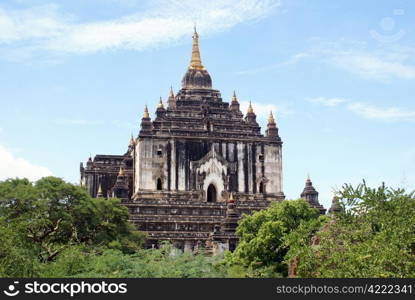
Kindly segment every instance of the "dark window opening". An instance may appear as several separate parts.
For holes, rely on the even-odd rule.
[[[259,187],[259,191],[260,193],[264,193],[265,192],[264,185],[264,184],[261,180]]]
[[[216,193],[216,189],[213,184],[209,185],[207,192],[207,202],[216,202],[216,197],[217,197]]]
[[[264,159],[264,157],[261,153],[259,156],[259,161],[263,161]]]
[[[160,158],[162,155],[162,149],[158,148],[160,149],[157,149],[157,154]]]
[[[157,180],[157,190],[162,190],[162,181],[159,177]]]

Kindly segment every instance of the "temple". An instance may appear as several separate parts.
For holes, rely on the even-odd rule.
[[[257,121],[254,109],[250,103],[245,116],[240,110],[240,105],[235,91],[229,104],[223,100],[220,92],[212,87],[212,79],[202,62],[199,49],[198,33],[194,30],[191,60],[181,83],[181,88],[175,95],[171,88],[166,107],[161,97],[155,113],[155,118],[151,119],[146,105],[141,121],[139,133],[136,139],[132,136],[124,155],[97,155],[88,159],[86,167],[81,163],[81,183],[93,197],[118,197],[129,210],[132,221],[139,230],[147,232],[147,247],[157,247],[162,240],[171,241],[176,247],[188,251],[196,251],[201,247],[213,249],[233,249],[236,244],[235,230],[238,218],[244,213],[249,214],[254,211],[268,207],[270,203],[284,199],[282,183],[282,143],[273,114],[270,111],[267,127],[263,135]]]

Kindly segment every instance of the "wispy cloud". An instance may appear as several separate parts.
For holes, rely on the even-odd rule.
[[[292,65],[296,64],[302,60],[306,59],[310,55],[307,53],[298,53],[289,57],[287,60],[273,64],[266,66],[238,71],[234,73],[238,75],[255,74],[275,69],[280,67]]]
[[[349,99],[341,98],[332,98],[319,97],[315,98],[305,99],[309,102],[329,107],[333,107],[337,106],[342,105],[349,111],[367,119],[379,120],[384,121],[415,121],[415,111],[397,107],[382,107],[357,101],[353,101]]]
[[[340,40],[336,42],[326,42],[319,39],[311,39],[309,48],[291,55],[284,61],[261,67],[253,68],[237,72],[236,74],[241,75],[254,74],[268,71],[285,66],[293,65],[304,62],[309,62],[326,65],[338,69],[354,74],[366,80],[376,80],[384,82],[388,82],[394,79],[401,79],[410,80],[415,79],[415,62],[413,58],[415,55],[415,47],[402,47],[395,45],[379,48],[369,47],[365,42],[350,41]]]
[[[372,119],[388,121],[415,121],[415,111],[407,110],[402,108],[394,107],[379,107],[372,105],[357,102],[355,103],[351,103],[347,106],[348,110],[349,110],[363,117],[368,119]]]
[[[322,104],[322,105],[330,107],[338,106],[338,105],[348,101],[348,100],[340,98],[329,98],[320,97],[316,98],[313,98],[307,99],[309,102],[314,103]]]
[[[51,176],[52,172],[48,169],[44,167],[33,164],[22,158],[15,157],[9,150],[4,147],[5,146],[0,145],[0,180],[4,180],[8,178],[16,178],[14,177],[23,178],[27,178],[30,180],[34,181],[46,176]]]
[[[395,78],[402,79],[415,79],[415,65],[410,64],[407,60],[406,55],[399,57],[397,52],[395,55],[390,55],[394,53],[386,53],[378,51],[371,52],[369,51],[363,51],[354,49],[350,49],[345,51],[326,51],[323,60],[327,63],[366,79],[372,79],[384,81],[388,81]]]
[[[279,5],[279,0],[227,0],[223,1],[215,0],[202,3],[198,0],[189,0],[183,1],[171,0],[152,1],[145,11],[138,12],[115,19],[91,22],[81,22],[74,16],[61,12],[57,5],[46,5],[23,10],[13,10],[0,7],[0,44],[3,48],[2,55],[11,54],[3,49],[8,48],[22,57],[29,52],[50,51],[54,53],[89,53],[108,50],[123,49],[141,50],[151,47],[156,47],[179,42],[184,36],[189,36],[191,29],[196,21],[199,30],[204,36],[225,30],[243,22],[259,19],[268,15]]]

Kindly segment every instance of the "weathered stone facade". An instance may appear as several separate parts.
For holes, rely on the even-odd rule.
[[[198,45],[198,36],[195,31],[193,38],[193,46],[191,63],[182,81],[182,89],[174,96],[172,89],[165,108],[161,99],[155,114],[155,119],[151,120],[146,106],[141,123],[141,128],[136,139],[132,138],[125,154],[121,156],[98,155],[88,161],[85,168],[81,165],[81,182],[92,196],[96,197],[99,191],[103,197],[117,196],[131,213],[131,220],[139,230],[148,232],[148,247],[155,246],[162,240],[169,240],[178,247],[187,251],[197,250],[200,246],[211,247],[217,241],[229,248],[233,248],[236,241],[234,232],[222,224],[229,212],[233,221],[237,215],[265,208],[272,202],[284,199],[282,184],[282,144],[272,112],[270,115],[265,135],[261,134],[261,129],[256,121],[256,116],[251,104],[245,117],[239,108],[238,100],[234,92],[231,103],[224,102],[219,91],[212,88],[212,79],[201,63]],[[228,202],[230,198],[234,199],[229,207]]]

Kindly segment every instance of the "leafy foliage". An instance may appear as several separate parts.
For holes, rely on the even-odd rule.
[[[159,249],[154,249],[140,250],[133,254],[125,254],[118,250],[109,249],[104,251],[98,255],[95,253],[85,253],[81,246],[66,250],[57,260],[45,266],[42,276],[47,277],[73,277],[92,278],[100,277],[113,278],[118,277],[149,278],[195,278],[218,277],[224,277],[225,272],[218,263],[219,257],[210,257],[203,255],[194,255],[190,253],[184,253],[174,248],[170,244],[166,243]]]
[[[364,182],[355,188],[347,184],[339,194],[343,209],[343,211],[335,216],[329,223],[325,225],[314,223],[305,224],[290,234],[286,242],[291,247],[286,257],[286,262],[294,259],[297,264],[296,272],[298,277],[415,277],[415,201],[413,192],[408,194],[402,189],[395,190],[387,188],[383,185],[377,188],[369,188]],[[312,241],[308,237],[312,232],[314,236]]]
[[[245,216],[240,222],[237,229],[237,234],[240,238],[238,246],[233,253],[227,253],[225,257],[225,262],[230,268],[230,276],[237,277],[279,277],[287,275],[287,266],[284,260],[287,249],[286,245],[284,241],[287,234],[294,230],[304,222],[310,221],[318,218],[318,211],[309,207],[309,206],[303,199],[291,201],[284,201],[277,203],[273,203],[268,209],[264,210],[258,211],[249,216]]]
[[[33,184],[25,179],[10,179],[0,184],[0,231],[1,235],[0,256],[0,274],[4,276],[31,276],[36,274],[39,264],[52,261],[63,251],[73,245],[83,244],[93,248],[101,247],[118,249],[126,253],[132,253],[139,249],[145,238],[143,234],[136,231],[132,224],[128,223],[128,212],[126,208],[120,205],[119,199],[93,199],[80,187],[65,182],[58,178],[46,177]]]

